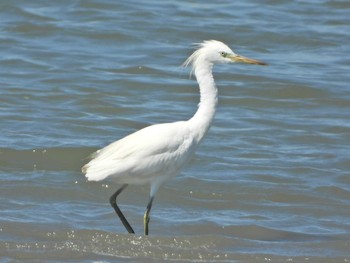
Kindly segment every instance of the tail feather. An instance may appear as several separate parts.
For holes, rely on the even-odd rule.
[[[113,169],[103,166],[101,168],[101,165],[94,165],[90,163],[88,163],[82,167],[82,171],[85,175],[85,176],[88,180],[89,181],[99,181],[104,179],[113,174],[113,171],[110,171]]]

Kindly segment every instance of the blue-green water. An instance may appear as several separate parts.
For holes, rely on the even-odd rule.
[[[252,262],[346,262],[350,260],[350,123],[350,58],[349,3],[345,1],[219,1],[205,4],[201,1],[125,2],[91,0],[87,1],[3,1],[0,5],[0,219],[0,256],[2,262],[62,262],[113,262],[124,261],[137,262],[171,261]],[[241,65],[222,65],[215,68],[215,76],[219,91],[219,107],[213,126],[191,162],[181,175],[161,188],[155,199],[150,226],[151,236],[144,238],[142,221],[149,191],[148,186],[129,186],[118,200],[138,235],[128,235],[107,201],[118,186],[105,182],[87,182],[79,170],[91,152],[136,130],[151,124],[188,119],[195,113],[199,97],[195,79],[189,77],[189,70],[179,67],[193,50],[192,43],[214,38],[223,41],[239,54],[268,62],[268,67]]]

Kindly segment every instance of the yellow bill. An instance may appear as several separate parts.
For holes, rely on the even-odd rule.
[[[268,65],[267,63],[257,60],[253,59],[238,55],[232,55],[229,57],[232,61],[237,62],[239,62],[251,64],[260,65]]]

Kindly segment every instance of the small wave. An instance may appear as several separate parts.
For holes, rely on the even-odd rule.
[[[33,149],[19,150],[15,149],[5,148],[0,149],[0,163],[3,168],[10,170],[25,170],[29,169],[61,171],[61,170],[76,171],[80,170],[80,168],[87,160],[90,154],[97,150],[94,148],[85,147],[87,148],[49,148]]]

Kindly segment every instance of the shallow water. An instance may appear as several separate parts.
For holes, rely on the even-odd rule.
[[[128,261],[152,262],[156,260],[234,262],[348,262],[350,258],[350,162],[349,158],[350,118],[349,2],[345,1],[250,1],[242,3],[227,1],[209,3],[181,1],[140,3],[133,1],[123,2],[90,0],[86,1],[7,1],[1,3],[0,44],[0,128],[0,261],[21,262],[94,261],[107,262]],[[197,87],[194,79],[189,78],[189,70],[179,66],[193,50],[191,44],[206,39],[221,40],[233,47],[237,53],[268,62],[268,67],[241,65],[220,65],[215,68],[215,76],[219,89],[219,107],[213,126],[191,162],[181,175],[165,184],[157,194],[152,211],[149,237],[142,236],[142,220],[150,189],[146,186],[130,186],[119,198],[121,207],[138,235],[128,235],[108,203],[108,198],[119,185],[108,182],[87,182],[79,170],[91,152],[136,130],[151,124],[188,119],[195,112],[198,101]]]

